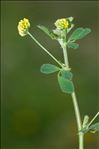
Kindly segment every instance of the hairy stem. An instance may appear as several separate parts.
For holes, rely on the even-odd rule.
[[[28,35],[36,42],[36,44],[44,50],[56,63],[62,67],[63,67],[61,63],[51,54],[48,50],[39,43],[33,35],[29,32],[28,31]]]
[[[82,126],[80,113],[78,104],[76,94],[74,91],[71,95],[72,97],[74,107],[75,113],[77,123],[78,133],[80,131]],[[63,51],[64,57],[64,61],[67,68],[69,68],[69,64],[67,51],[66,46],[64,46]],[[83,149],[84,147],[84,143],[83,138],[84,134],[83,133],[79,133],[79,149]]]

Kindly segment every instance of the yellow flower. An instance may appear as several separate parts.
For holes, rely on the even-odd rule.
[[[69,23],[67,19],[65,18],[61,18],[63,19],[59,19],[54,23],[58,30],[59,29],[65,29],[69,28]]]
[[[19,21],[18,25],[18,29],[19,35],[23,36],[27,35],[29,27],[30,27],[30,23],[28,19],[24,18],[24,19]]]

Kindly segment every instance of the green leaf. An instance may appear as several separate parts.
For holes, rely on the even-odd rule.
[[[60,70],[60,68],[54,65],[50,64],[43,64],[40,69],[41,72],[46,74],[50,74]]]
[[[94,133],[98,131],[99,131],[99,122],[97,123],[96,123],[90,126],[89,128],[90,132]]]
[[[73,75],[70,71],[62,69],[60,72],[63,78],[70,80],[72,80]]]
[[[75,18],[71,17],[66,18],[71,22],[74,20],[74,19]]]
[[[79,46],[79,44],[73,42],[69,42],[67,45],[69,49],[70,48],[77,49]]]
[[[79,39],[81,39],[91,32],[91,29],[89,28],[77,28],[72,34],[69,39],[69,41],[75,41]]]
[[[36,26],[40,29],[53,39],[56,39],[56,35],[52,32],[54,31],[49,30],[49,29],[42,25],[40,25]]]
[[[64,78],[62,75],[61,76],[59,72],[58,77],[58,81],[61,91],[65,93],[69,93],[69,94],[73,92],[74,90],[74,86],[72,82],[72,81],[69,80]]]

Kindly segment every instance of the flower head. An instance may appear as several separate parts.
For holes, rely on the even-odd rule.
[[[62,19],[55,20],[57,21],[54,23],[57,29],[65,29],[69,28],[69,22],[66,18],[62,18]]]
[[[28,19],[24,18],[24,19],[19,21],[18,25],[18,29],[19,35],[23,36],[27,35],[29,27],[30,27],[30,23]]]

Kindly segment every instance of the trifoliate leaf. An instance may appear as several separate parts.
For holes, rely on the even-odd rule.
[[[70,48],[77,49],[79,46],[79,44],[73,42],[69,42],[67,45],[69,49]]]
[[[61,76],[59,72],[58,77],[58,81],[61,91],[65,93],[69,93],[69,94],[73,92],[74,90],[74,86],[72,82],[72,81],[69,80],[64,78],[62,75]]]
[[[89,28],[77,28],[71,35],[69,39],[69,41],[75,41],[79,39],[81,39],[91,32],[91,29]]]
[[[54,31],[49,30],[49,29],[42,25],[40,25],[36,26],[40,29],[53,39],[56,39],[56,35],[52,32]]]
[[[60,68],[54,65],[50,64],[43,64],[40,69],[41,72],[46,74],[50,74],[60,70]]]

